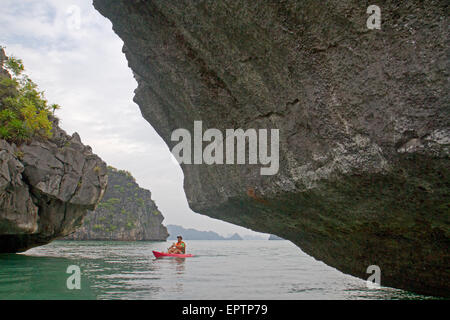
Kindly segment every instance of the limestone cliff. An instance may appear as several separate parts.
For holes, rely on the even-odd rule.
[[[139,187],[135,180],[129,172],[122,170],[118,170],[112,167],[108,167],[108,187],[102,200],[95,210],[88,213],[85,218],[82,226],[72,234],[65,238],[69,240],[117,240],[126,241],[149,240],[166,240],[168,233],[166,227],[161,224],[164,218],[151,197],[150,191]]]
[[[185,190],[191,208],[197,212],[263,232],[275,234],[295,243],[307,253],[344,272],[366,279],[368,265],[378,265],[381,269],[382,284],[428,294],[450,295],[449,248],[449,146],[450,142],[448,84],[448,2],[443,0],[429,1],[384,1],[380,3],[382,18],[381,30],[369,30],[366,24],[368,3],[354,0],[302,1],[236,1],[94,0],[94,7],[113,22],[113,30],[124,40],[124,51],[138,82],[135,98],[143,114],[171,148],[175,145],[170,139],[173,130],[184,127],[192,132],[194,120],[202,120],[205,128],[227,129],[276,128],[280,130],[280,171],[275,176],[260,176],[259,165],[183,165]]]
[[[106,165],[100,158],[93,153],[90,147],[82,144],[79,135],[75,132],[71,137],[58,126],[58,120],[51,116],[52,126],[52,137],[48,139],[35,137],[18,145],[0,139],[0,253],[8,253],[24,251],[30,248],[48,243],[54,239],[65,236],[78,227],[87,211],[94,209],[98,202],[102,197],[107,184]],[[10,77],[9,73],[3,68],[4,52],[1,48],[0,53],[0,78]],[[0,110],[3,110],[3,102],[5,97],[0,96]]]

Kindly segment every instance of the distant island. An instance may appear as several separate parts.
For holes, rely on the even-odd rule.
[[[164,218],[152,199],[150,191],[139,187],[131,173],[127,171],[118,169],[108,166],[107,170],[108,178],[108,187],[102,200],[94,211],[89,212],[84,219],[82,226],[75,232],[63,239],[68,240],[114,240],[127,241],[150,240],[158,240],[165,241],[168,235],[166,228],[162,223]]]
[[[245,240],[268,240],[268,236],[265,234],[248,235],[250,234],[246,235],[242,235],[242,238]]]
[[[178,235],[182,235],[183,240],[244,240],[239,234],[235,233],[229,237],[224,237],[215,232],[211,231],[200,231],[192,228],[186,229],[180,226],[176,225],[166,225],[169,235],[168,240],[175,240]]]
[[[270,235],[268,240],[286,240],[282,238],[272,234]]]

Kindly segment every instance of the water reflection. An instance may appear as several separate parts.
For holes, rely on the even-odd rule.
[[[174,258],[176,259],[171,259],[172,264],[175,265],[175,269],[178,275],[179,274],[183,274],[185,270],[185,260],[187,259],[179,258]]]

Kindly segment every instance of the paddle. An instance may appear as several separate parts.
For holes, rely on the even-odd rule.
[[[168,251],[173,247],[174,243],[166,250]]]

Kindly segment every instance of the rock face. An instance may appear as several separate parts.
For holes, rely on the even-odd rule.
[[[22,252],[32,247],[45,244],[56,238],[65,236],[78,227],[87,211],[94,209],[103,194],[107,184],[106,165],[99,157],[92,153],[91,148],[82,144],[77,133],[69,136],[54,123],[53,136],[49,141],[33,141],[29,144],[24,144],[19,147],[0,139],[0,252]]]
[[[71,136],[67,135],[65,131],[58,127],[58,120],[54,117],[52,131],[53,135],[51,139],[34,138],[30,142],[17,146],[0,139],[0,253],[6,253],[21,252],[33,247],[45,244],[56,238],[66,236],[80,225],[83,217],[88,209],[93,210],[102,197],[107,185],[106,165],[99,157],[92,153],[91,148],[82,144],[79,136],[76,132]],[[0,68],[0,77],[10,77],[9,73],[5,69]],[[5,58],[3,50],[0,50],[0,66]]]
[[[103,199],[94,211],[89,212],[85,218],[82,226],[72,234],[65,238],[69,240],[117,240],[126,241],[149,240],[166,240],[168,233],[166,227],[161,224],[164,218],[151,197],[150,191],[139,187],[129,172],[108,167],[108,186]]]
[[[191,208],[197,212],[259,231],[278,235],[297,244],[303,251],[344,272],[367,280],[367,266],[378,265],[381,270],[381,284],[427,294],[450,296],[449,250],[449,147],[450,143],[448,81],[448,1],[385,1],[381,7],[381,30],[368,30],[366,7],[356,0],[306,1],[235,1],[93,0],[97,10],[112,21],[114,31],[124,40],[124,51],[138,82],[135,98],[144,116],[172,149],[175,143],[170,140],[173,129],[185,128],[192,132],[194,120],[203,120],[203,128],[229,129],[275,128],[280,130],[280,171],[274,176],[260,176],[259,165],[183,165],[185,190]]]

